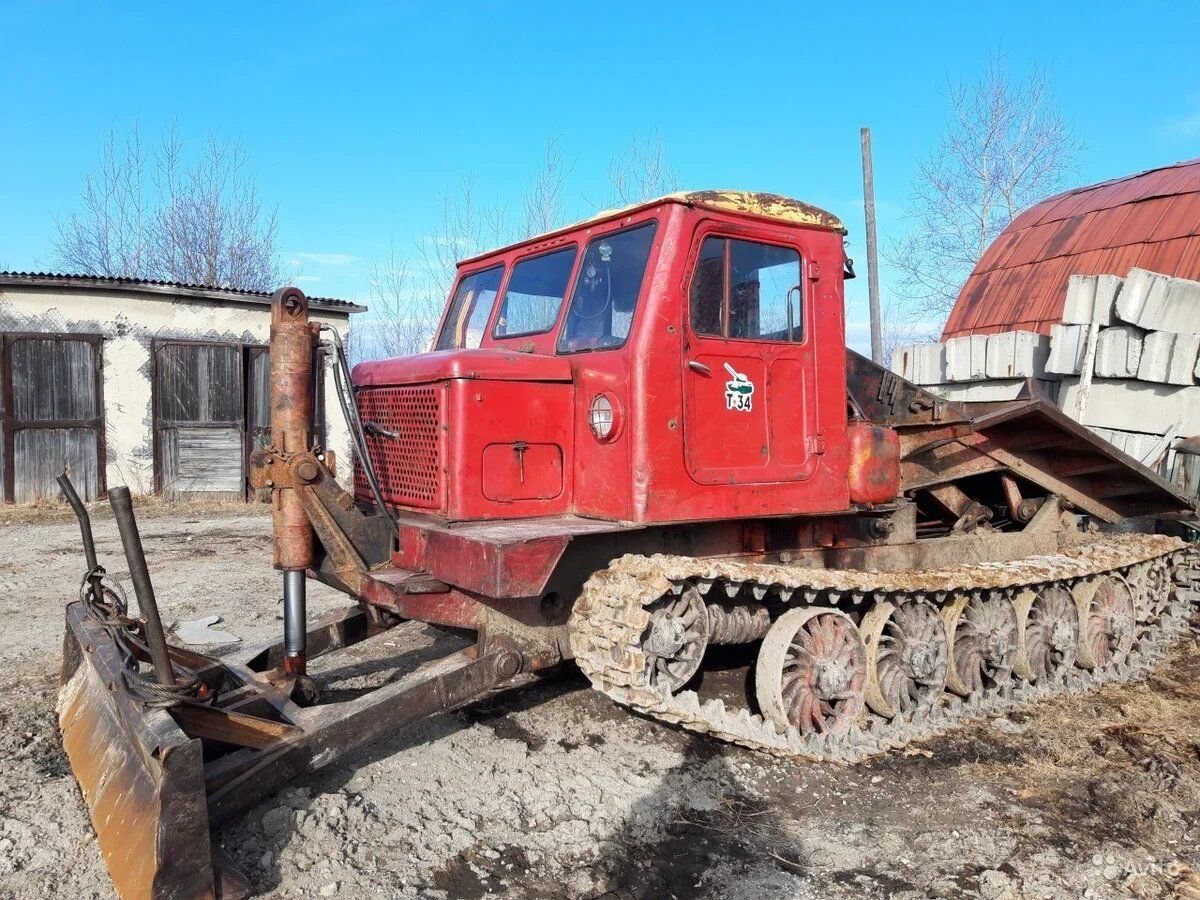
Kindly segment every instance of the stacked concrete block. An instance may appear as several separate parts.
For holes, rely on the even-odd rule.
[[[1101,330],[1098,337],[1095,361],[1095,375],[1106,378],[1136,378],[1141,360],[1144,334],[1140,329],[1129,325],[1123,325]]]
[[[1086,346],[1088,327],[1080,324],[1053,324],[1051,328],[1050,343],[1050,350],[1045,369],[1048,374],[1071,375],[1079,374],[1081,370]]]
[[[1200,495],[1200,456],[1190,453],[1176,452],[1173,448],[1169,453],[1163,467],[1164,473],[1168,479],[1192,496]]]
[[[1046,363],[1049,353],[1049,340],[1046,336],[1031,332],[1020,331],[988,335],[985,354],[985,374],[988,379],[1021,378],[1044,378],[1046,373]]]
[[[1028,384],[1026,378],[1011,378],[932,385],[926,386],[926,390],[944,399],[959,402],[970,402],[974,403],[1007,401],[1017,399]],[[1056,399],[1058,384],[1052,381],[1035,381],[1035,389],[1052,401]]]
[[[910,345],[896,351],[892,367],[900,374],[948,400],[970,403],[1013,401],[1028,389],[1047,397],[1117,447],[1194,494],[1200,487],[1200,457],[1176,449],[1184,439],[1200,435],[1200,283],[1134,268],[1126,278],[1110,275],[1070,276],[1061,323],[1051,324],[1049,337],[1023,331],[952,338],[941,344]]]
[[[1200,434],[1200,389],[1159,384],[1127,379],[1096,379],[1091,382],[1083,425],[1144,433],[1165,434],[1173,426],[1177,427],[1179,435],[1185,437]],[[1059,408],[1073,417],[1078,407],[1080,378],[1063,378],[1058,395]]]
[[[920,385],[941,383],[946,381],[946,348],[941,342],[900,346],[893,351],[892,362],[892,370],[906,379]]]
[[[904,345],[892,352],[892,371],[917,384],[928,387],[990,383],[998,380],[1016,383],[1028,378],[1046,379],[1047,375],[1046,363],[1050,353],[1050,343],[1047,336],[1031,332],[1008,332],[999,334],[966,336],[939,343]],[[967,395],[1003,399],[994,395],[1013,393],[1006,389],[957,392],[956,397],[963,400]]]
[[[986,379],[987,335],[970,335],[948,339],[945,343],[946,353],[946,382],[959,382],[978,381]]]
[[[1200,334],[1178,334],[1162,331],[1147,333],[1143,341],[1141,357],[1137,373],[1138,380],[1183,386],[1189,386],[1195,383],[1195,371],[1197,367],[1197,358],[1200,353]]]
[[[1161,435],[1104,428],[1092,428],[1091,430],[1121,451],[1146,465],[1158,465],[1168,450]]]
[[[1123,279],[1110,275],[1096,275],[1090,276],[1070,275],[1062,322],[1070,324],[1088,325],[1094,322],[1104,327],[1114,324],[1116,298],[1122,286]]]
[[[1200,333],[1200,282],[1167,276],[1136,268],[1131,269],[1117,298],[1116,315],[1123,321],[1147,330],[1168,331],[1178,333]]]

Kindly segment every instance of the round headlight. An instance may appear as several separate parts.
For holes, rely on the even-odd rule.
[[[596,438],[602,441],[607,440],[615,435],[617,421],[613,402],[604,394],[598,394],[593,399],[589,408],[589,424]]]

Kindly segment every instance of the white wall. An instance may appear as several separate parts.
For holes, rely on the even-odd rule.
[[[105,409],[106,477],[108,486],[127,485],[136,493],[150,493],[153,488],[153,462],[151,384],[151,342],[156,339],[228,341],[265,345],[269,339],[270,309],[269,305],[193,299],[125,291],[7,287],[0,291],[0,331],[99,334],[103,336],[103,396]],[[329,447],[337,454],[339,482],[348,487],[352,479],[350,440],[338,403],[331,370],[326,372],[325,400]],[[343,341],[348,337],[349,314],[314,310],[312,320],[336,328]]]

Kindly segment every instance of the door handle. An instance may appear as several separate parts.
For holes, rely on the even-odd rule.
[[[696,360],[687,360],[687,366],[693,370],[705,376],[711,376],[712,372],[710,367]]]

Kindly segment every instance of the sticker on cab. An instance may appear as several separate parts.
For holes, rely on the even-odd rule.
[[[729,363],[724,363],[724,368],[731,377],[725,384],[725,397],[727,410],[750,412],[752,408],[752,398],[755,388],[746,375],[736,371]]]

